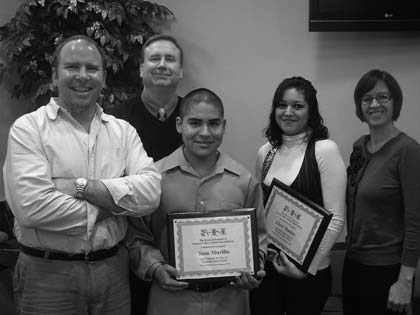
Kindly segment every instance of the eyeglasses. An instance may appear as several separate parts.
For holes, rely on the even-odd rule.
[[[375,96],[367,95],[366,95],[362,97],[361,102],[364,105],[371,105],[374,99],[380,104],[384,104],[390,101],[392,98],[389,94],[385,93],[380,93]]]

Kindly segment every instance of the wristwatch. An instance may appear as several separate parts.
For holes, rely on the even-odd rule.
[[[80,199],[84,199],[84,196],[83,196],[85,189],[87,185],[87,179],[83,178],[78,178],[75,180],[76,194],[76,198]]]

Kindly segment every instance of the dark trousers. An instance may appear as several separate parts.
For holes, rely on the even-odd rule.
[[[7,239],[0,243],[0,313],[3,315],[12,315],[16,313],[13,296],[13,289],[12,280],[13,270],[19,253],[18,244],[13,234],[13,224],[14,220],[13,215],[6,202],[7,201],[0,201],[0,232],[5,233],[2,235],[7,235]]]
[[[387,309],[387,302],[390,288],[398,279],[401,264],[381,266],[373,266],[360,264],[346,257],[343,269],[343,279],[342,283],[343,289],[343,309],[345,315],[381,315],[402,314],[392,312]]]
[[[151,286],[151,282],[144,281],[137,277],[134,273],[130,271],[129,279],[130,283],[131,297],[131,305],[132,315],[146,315],[149,296]]]
[[[318,271],[315,276],[309,275],[305,279],[299,280],[292,279],[278,274],[271,262],[266,262],[265,269],[267,274],[260,286],[260,287],[250,292],[250,300],[251,314],[256,315],[281,315],[285,314],[290,315],[320,315],[331,291],[332,276],[330,267]]]

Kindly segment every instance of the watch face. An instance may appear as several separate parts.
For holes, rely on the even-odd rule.
[[[76,180],[76,184],[80,186],[84,189],[87,183],[87,180],[84,178],[79,178]]]

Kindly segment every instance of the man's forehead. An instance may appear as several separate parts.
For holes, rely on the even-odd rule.
[[[97,47],[93,44],[86,40],[82,39],[75,39],[65,44],[61,50],[59,56],[59,63],[66,63],[75,61],[81,58],[92,63],[98,64],[102,62],[102,57]]]
[[[223,117],[219,115],[209,115],[191,114],[192,115],[187,114],[185,117],[189,120],[193,120],[208,121],[216,121],[223,120]]]
[[[200,120],[204,121],[217,120],[223,120],[223,117],[220,112],[216,109],[216,111],[211,112],[199,110],[195,111],[196,110],[189,110],[185,115],[186,118],[189,119]]]
[[[166,52],[168,51],[180,53],[180,52],[177,46],[172,42],[171,41],[162,39],[163,40],[160,40],[153,42],[145,48],[145,51],[151,53],[153,52],[154,53],[161,51],[165,51]]]
[[[84,39],[76,39],[67,43],[63,46],[62,51],[67,50],[74,51],[79,50],[82,48],[89,51],[98,53],[99,55],[99,50],[97,49],[95,45]]]
[[[196,103],[191,103],[186,106],[183,108],[184,112],[184,117],[192,118],[193,117],[197,117],[202,120],[203,116],[206,120],[215,119],[224,119],[222,112],[222,109],[217,105],[207,101],[200,101]]]

